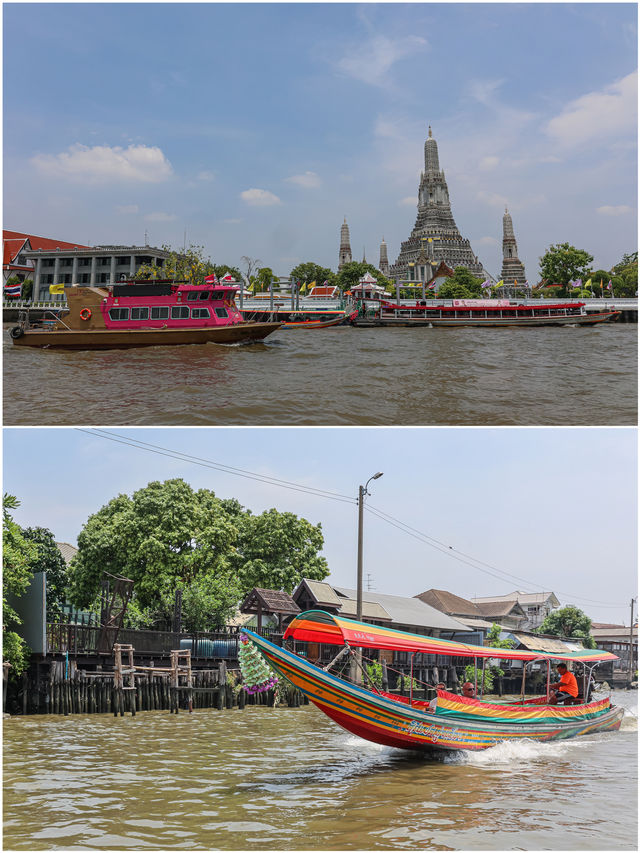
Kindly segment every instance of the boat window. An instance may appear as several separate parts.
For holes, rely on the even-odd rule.
[[[210,317],[209,308],[204,307],[191,308],[191,317],[195,319],[201,319]]]
[[[189,318],[190,312],[188,306],[175,306],[171,308],[171,319],[185,319]]]
[[[111,308],[109,312],[109,316],[110,320],[115,321],[123,321],[129,319],[129,309],[127,308],[117,307],[119,308]]]
[[[151,307],[151,319],[156,320],[165,319],[169,318],[169,306],[159,306],[157,307]]]
[[[209,292],[207,291],[203,291],[199,293],[199,298],[201,301],[206,300],[209,298]]]
[[[221,300],[224,296],[224,291],[213,291],[211,294],[211,299],[214,300]]]
[[[229,316],[226,308],[220,307],[222,308],[214,308],[215,314],[218,318],[225,318]]]
[[[190,301],[197,301],[199,297],[199,292],[197,291],[192,291],[187,293],[187,300]]]
[[[147,320],[149,317],[149,307],[132,307],[131,310],[131,320]]]

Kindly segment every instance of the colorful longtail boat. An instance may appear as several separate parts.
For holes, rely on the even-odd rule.
[[[479,659],[499,658],[523,661],[523,672],[527,662],[547,662],[547,692],[545,696],[527,700],[501,701],[466,698],[444,689],[438,689],[435,711],[427,702],[352,683],[312,663],[289,649],[278,646],[250,631],[245,633],[277,673],[288,680],[325,714],[349,732],[379,744],[411,750],[483,750],[501,742],[520,739],[543,741],[562,739],[597,732],[618,730],[625,710],[611,704],[609,697],[569,705],[549,704],[550,661],[579,661],[588,673],[587,685],[594,666],[603,661],[618,659],[614,654],[600,650],[587,649],[561,654],[477,646],[459,642],[407,633],[390,628],[358,622],[313,609],[298,615],[286,630],[285,639],[342,646],[342,654],[353,654],[356,647]]]

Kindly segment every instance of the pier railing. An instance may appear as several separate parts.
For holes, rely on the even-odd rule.
[[[116,642],[132,645],[137,653],[164,655],[173,650],[180,649],[191,650],[192,658],[205,658],[220,659],[237,658],[239,637],[243,629],[236,626],[229,626],[223,630],[212,632],[194,632],[190,633],[136,629],[120,629]],[[60,622],[47,623],[47,655],[68,654],[72,656],[98,654],[101,631],[100,625],[91,624]],[[275,632],[270,628],[250,628],[254,633],[258,633],[273,642],[280,644],[282,639],[282,633]]]

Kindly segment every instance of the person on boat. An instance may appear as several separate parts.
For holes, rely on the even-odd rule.
[[[436,693],[436,696],[430,701],[428,706],[430,711],[435,712],[436,710],[438,697]],[[442,682],[436,684],[436,690],[445,689],[446,685]]]
[[[561,663],[556,667],[560,676],[560,681],[550,685],[550,689],[553,693],[549,700],[549,704],[555,705],[559,702],[565,703],[578,697],[578,686],[575,676],[568,669],[565,663]]]
[[[475,699],[476,698],[474,685],[470,682],[465,682],[462,686],[462,696],[469,698]]]

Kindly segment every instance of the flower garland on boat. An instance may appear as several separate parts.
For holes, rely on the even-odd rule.
[[[238,658],[244,682],[244,689],[249,694],[264,692],[275,687],[278,683],[277,677],[255,647],[249,640],[247,636],[243,634],[239,639]]]

